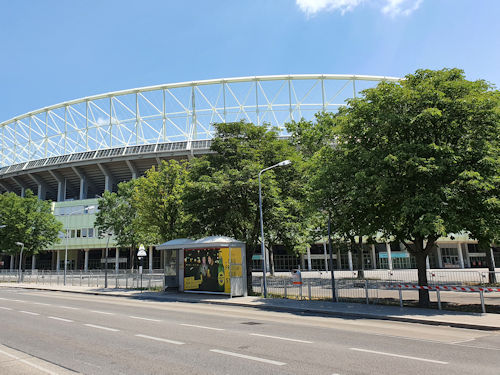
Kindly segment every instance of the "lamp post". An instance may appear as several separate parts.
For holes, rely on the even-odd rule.
[[[266,273],[267,269],[265,251],[264,231],[263,218],[262,202],[261,181],[261,174],[270,169],[277,167],[286,166],[292,162],[289,160],[285,160],[281,162],[264,169],[260,171],[258,175],[259,191],[259,205],[260,215],[261,237],[261,252],[263,268],[263,288],[264,298],[267,298],[267,294]]]
[[[109,287],[108,286],[108,258],[109,242],[110,238],[112,235],[112,233],[108,232],[106,233],[107,239],[105,254],[105,288]]]
[[[65,252],[64,267],[64,271],[63,284],[65,287],[66,283],[67,265],[68,249],[68,234],[69,228],[66,228],[66,234],[65,232],[66,238]],[[69,213],[68,216],[70,216],[78,212],[80,212],[80,209],[76,210],[75,210]],[[83,211],[87,210],[87,211],[92,209],[96,206],[87,206],[89,207],[83,209]]]
[[[22,279],[22,259],[24,247],[24,243],[20,242],[16,242],[15,244],[19,246],[21,246],[20,258],[19,263],[19,274],[18,283],[20,283]]]
[[[140,285],[141,292],[142,294],[142,277],[143,263],[143,259],[146,255],[147,256],[144,245],[141,244],[137,253],[137,256],[140,262],[139,271],[141,279],[141,287]]]

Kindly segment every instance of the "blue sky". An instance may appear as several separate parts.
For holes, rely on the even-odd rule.
[[[91,0],[80,1],[0,0],[0,73],[1,91],[0,122],[29,111],[68,100],[105,92],[164,83],[236,76],[303,73],[327,73],[402,76],[419,68],[458,67],[464,69],[469,79],[483,78],[500,87],[500,0],[469,1],[465,0],[200,0],[167,1]]]

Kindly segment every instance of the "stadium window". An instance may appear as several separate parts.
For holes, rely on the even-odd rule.
[[[76,231],[75,230],[71,230],[71,233],[70,238],[76,238]]]
[[[81,231],[82,230],[78,229],[76,231],[76,237],[79,238],[81,237]]]
[[[89,238],[93,238],[94,236],[94,228],[88,228],[88,236]]]
[[[88,230],[87,228],[83,228],[81,231],[81,237],[82,237],[86,238],[87,236]]]

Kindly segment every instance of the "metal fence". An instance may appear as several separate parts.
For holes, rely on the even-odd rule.
[[[100,270],[84,272],[85,271],[67,271],[65,280],[63,271],[58,272],[54,271],[40,271],[35,270],[31,271],[24,271],[20,277],[18,272],[14,272],[6,271],[0,272],[0,282],[17,282],[30,283],[44,285],[62,285],[73,286],[105,288],[107,277],[107,288],[144,289],[152,289],[163,288],[164,284],[164,275],[163,270],[156,270],[151,273],[148,272],[141,275],[137,272],[131,272],[128,270],[120,270],[118,273],[109,271],[106,276],[105,272]]]
[[[428,272],[428,283],[430,290],[431,306],[439,308],[500,313],[500,270],[494,273],[490,273],[486,271],[460,271],[434,270]],[[364,271],[364,278],[358,278],[358,271],[335,271],[335,292],[338,302],[360,302],[370,304],[391,304],[403,306],[416,305],[418,301],[417,270],[379,271]],[[332,300],[333,295],[330,273],[302,272],[302,284],[293,284],[290,273],[284,273],[266,278],[268,296],[278,298],[302,299],[315,300]],[[252,288],[254,293],[263,294],[262,275],[258,274],[252,277]],[[496,284],[489,284],[489,280],[493,274],[496,278]]]

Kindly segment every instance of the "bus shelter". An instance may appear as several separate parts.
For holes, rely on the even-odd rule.
[[[209,236],[197,240],[193,240],[185,238],[168,241],[156,247],[157,250],[165,251],[164,261],[165,283],[165,290],[176,289],[183,292],[194,292],[199,293],[222,294],[233,296],[247,296],[246,255],[245,243],[226,236]]]

